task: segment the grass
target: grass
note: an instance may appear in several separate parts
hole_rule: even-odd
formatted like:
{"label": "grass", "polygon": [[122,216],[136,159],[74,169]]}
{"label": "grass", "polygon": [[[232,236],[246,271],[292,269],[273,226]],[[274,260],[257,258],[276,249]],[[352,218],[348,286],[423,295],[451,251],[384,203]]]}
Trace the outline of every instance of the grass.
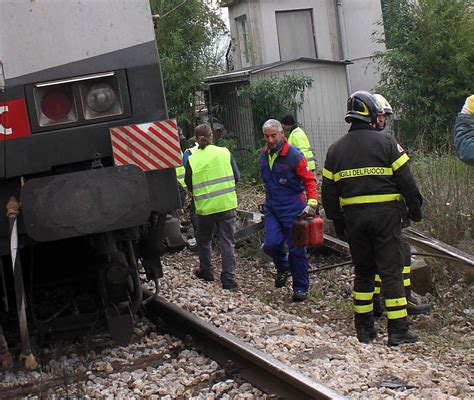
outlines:
{"label": "grass", "polygon": [[264,303],[268,305],[272,303],[273,303],[273,295],[270,293],[266,293],[261,300]]}
{"label": "grass", "polygon": [[411,166],[424,199],[423,212],[423,220],[413,226],[425,232],[429,235],[472,254],[474,250],[473,236],[474,204],[474,169],[458,160],[453,155],[432,153],[428,155],[417,154],[411,155]]}

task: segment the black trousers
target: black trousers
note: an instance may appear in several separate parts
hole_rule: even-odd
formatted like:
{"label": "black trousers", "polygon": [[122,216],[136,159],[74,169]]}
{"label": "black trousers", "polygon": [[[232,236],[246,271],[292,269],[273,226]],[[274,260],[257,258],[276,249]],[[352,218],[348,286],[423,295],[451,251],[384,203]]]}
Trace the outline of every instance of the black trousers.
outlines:
{"label": "black trousers", "polygon": [[398,203],[379,203],[367,205],[344,207],[345,222],[351,253],[355,267],[354,292],[355,318],[356,329],[363,327],[368,328],[373,327],[372,298],[374,287],[374,275],[378,272],[382,281],[382,288],[386,303],[389,333],[406,329],[406,302],[402,275],[403,263],[401,248],[401,217]]}

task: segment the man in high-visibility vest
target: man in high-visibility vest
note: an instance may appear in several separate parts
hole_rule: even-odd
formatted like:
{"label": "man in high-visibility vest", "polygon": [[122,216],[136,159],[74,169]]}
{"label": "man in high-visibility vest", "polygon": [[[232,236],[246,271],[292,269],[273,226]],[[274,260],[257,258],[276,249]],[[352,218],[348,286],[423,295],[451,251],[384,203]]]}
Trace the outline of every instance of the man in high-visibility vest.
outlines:
{"label": "man in high-visibility vest", "polygon": [[[198,149],[199,145],[196,140],[195,135],[188,140],[187,144],[188,148],[185,151],[183,155],[183,185],[185,188],[184,178],[185,170],[185,166],[187,165],[189,157],[193,155],[196,151]],[[194,231],[194,235],[197,235],[198,225],[198,220],[195,207],[194,199],[191,195],[191,200],[189,210],[190,218],[192,226]]]}
{"label": "man in high-visibility vest", "polygon": [[194,273],[197,277],[206,281],[214,281],[213,267],[211,261],[211,247],[213,234],[217,232],[219,237],[222,263],[221,282],[224,289],[233,290],[239,288],[235,279],[236,268],[235,253],[235,231],[237,200],[236,190],[235,186],[241,176],[234,160],[228,149],[224,147],[219,147],[212,144],[213,139],[212,130],[209,125],[203,124],[195,127],[195,135],[199,146],[192,156],[188,158],[185,168],[185,182],[194,199],[198,221],[197,241],[200,266]]}
{"label": "man in high-visibility vest", "polygon": [[288,132],[288,143],[293,146],[297,147],[303,153],[307,160],[309,169],[314,172],[316,171],[316,161],[313,154],[310,142],[306,134],[302,128],[298,126],[293,115],[291,114],[287,114],[280,121],[285,132]]}

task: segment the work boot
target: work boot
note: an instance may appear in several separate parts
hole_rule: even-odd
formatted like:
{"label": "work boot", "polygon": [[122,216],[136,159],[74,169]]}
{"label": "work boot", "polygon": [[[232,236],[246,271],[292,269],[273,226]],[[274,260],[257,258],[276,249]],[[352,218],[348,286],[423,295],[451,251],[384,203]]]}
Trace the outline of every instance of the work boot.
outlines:
{"label": "work boot", "polygon": [[362,328],[362,327],[357,329],[357,338],[359,342],[367,344],[373,341],[377,336],[377,331],[375,327],[367,328]]}
{"label": "work boot", "polygon": [[194,270],[194,275],[198,278],[207,282],[214,281],[214,277],[212,273],[207,273],[198,268]]}
{"label": "work boot", "polygon": [[275,280],[275,286],[276,288],[280,288],[285,287],[285,286],[290,275],[291,274],[287,271],[282,271],[284,272],[277,272]]}
{"label": "work boot", "polygon": [[308,299],[308,294],[307,292],[299,291],[295,291],[292,298],[293,302],[302,302]]}
{"label": "work boot", "polygon": [[431,307],[430,304],[418,304],[409,300],[407,303],[407,313],[410,315],[429,315],[431,311]]}
{"label": "work boot", "polygon": [[407,301],[407,311],[409,315],[429,315],[431,311],[431,307],[429,304],[421,303],[421,297],[415,293],[408,287],[405,287],[405,294]]}
{"label": "work boot", "polygon": [[382,305],[381,298],[379,294],[374,294],[373,299],[373,317],[375,318],[379,318],[383,316],[384,315],[384,311]]}
{"label": "work boot", "polygon": [[236,291],[239,287],[237,283],[238,282],[232,281],[230,282],[226,282],[222,284],[223,289],[232,291]]}
{"label": "work boot", "polygon": [[388,338],[388,346],[397,346],[401,344],[408,343],[414,343],[418,341],[419,339],[418,335],[414,332],[408,329],[404,331],[391,333],[389,331]]}

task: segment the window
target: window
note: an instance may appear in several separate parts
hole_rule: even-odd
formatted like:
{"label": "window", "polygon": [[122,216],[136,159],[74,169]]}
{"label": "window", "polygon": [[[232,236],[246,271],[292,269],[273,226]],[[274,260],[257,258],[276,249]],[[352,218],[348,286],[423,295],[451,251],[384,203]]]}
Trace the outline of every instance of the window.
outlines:
{"label": "window", "polygon": [[286,60],[303,57],[317,58],[312,16],[312,9],[303,10],[281,11],[276,12],[276,18],[277,30],[280,54],[280,60]]}

